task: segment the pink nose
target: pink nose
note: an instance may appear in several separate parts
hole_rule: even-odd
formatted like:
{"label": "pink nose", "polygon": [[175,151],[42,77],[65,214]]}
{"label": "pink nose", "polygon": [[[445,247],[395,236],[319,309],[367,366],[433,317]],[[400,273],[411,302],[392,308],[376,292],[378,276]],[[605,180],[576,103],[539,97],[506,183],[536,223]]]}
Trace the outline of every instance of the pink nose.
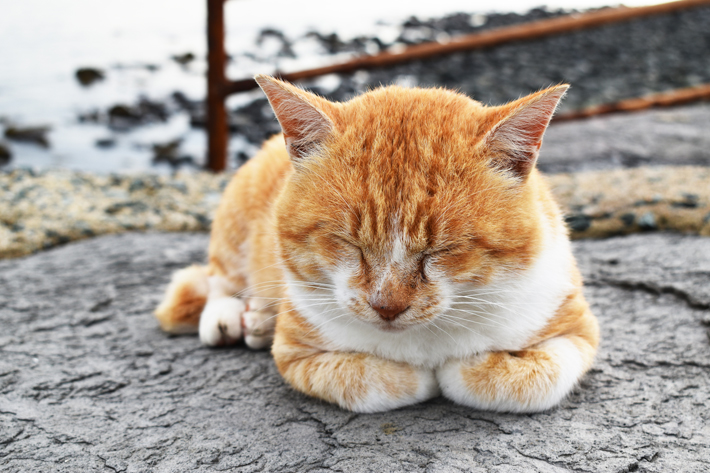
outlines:
{"label": "pink nose", "polygon": [[396,304],[370,303],[371,307],[378,312],[381,318],[386,321],[391,321],[395,320],[398,316],[409,308],[409,306],[405,306],[402,304]]}

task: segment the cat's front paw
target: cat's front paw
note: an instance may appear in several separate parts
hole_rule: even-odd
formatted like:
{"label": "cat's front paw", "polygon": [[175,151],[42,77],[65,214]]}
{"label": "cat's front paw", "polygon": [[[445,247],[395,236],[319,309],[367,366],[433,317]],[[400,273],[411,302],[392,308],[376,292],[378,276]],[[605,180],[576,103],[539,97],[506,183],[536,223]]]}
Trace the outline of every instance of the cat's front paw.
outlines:
{"label": "cat's front paw", "polygon": [[248,311],[243,314],[242,323],[245,344],[251,348],[256,349],[261,349],[269,347],[273,341],[276,318],[275,313],[264,311]]}
{"label": "cat's front paw", "polygon": [[437,377],[444,396],[458,403],[479,409],[503,412],[531,413],[545,411],[559,404],[570,392],[591,363],[590,348],[583,352],[579,349],[585,347],[581,341],[575,342],[565,337],[556,337],[519,351],[504,351],[484,353],[461,360],[450,360],[437,370]]}
{"label": "cat's front paw", "polygon": [[240,341],[243,333],[242,328],[242,317],[246,310],[246,306],[241,299],[230,297],[224,297],[210,300],[209,299],[205,306],[200,317],[199,330],[199,336],[202,343],[209,346],[220,346],[234,344]]}

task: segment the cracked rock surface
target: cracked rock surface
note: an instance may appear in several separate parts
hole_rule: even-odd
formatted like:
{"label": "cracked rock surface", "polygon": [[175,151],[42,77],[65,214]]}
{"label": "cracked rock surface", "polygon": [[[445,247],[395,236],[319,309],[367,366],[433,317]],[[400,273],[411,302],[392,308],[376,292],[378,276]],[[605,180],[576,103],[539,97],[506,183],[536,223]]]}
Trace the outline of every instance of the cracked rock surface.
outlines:
{"label": "cracked rock surface", "polygon": [[555,410],[531,416],[481,412],[439,399],[405,409],[374,415],[353,414],[294,392],[281,380],[268,353],[237,347],[213,350],[201,346],[195,336],[169,337],[159,331],[152,314],[172,271],[205,258],[207,234],[145,234],[129,233],[86,240],[20,259],[0,261],[0,470],[9,472],[146,471],[407,472],[559,472],[702,472],[710,470],[710,239],[694,236],[642,234],[605,240],[573,243],[587,281],[587,295],[601,323],[603,340],[595,365],[572,396]]}

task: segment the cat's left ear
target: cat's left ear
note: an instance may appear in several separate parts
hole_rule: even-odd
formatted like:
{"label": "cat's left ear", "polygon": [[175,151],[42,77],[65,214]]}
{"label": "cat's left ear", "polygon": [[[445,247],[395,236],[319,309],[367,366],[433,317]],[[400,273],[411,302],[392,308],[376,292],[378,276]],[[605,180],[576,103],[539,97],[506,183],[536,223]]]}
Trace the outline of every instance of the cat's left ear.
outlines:
{"label": "cat's left ear", "polygon": [[542,142],[543,135],[560,101],[570,86],[563,84],[546,89],[522,98],[501,107],[495,109],[494,119],[498,120],[486,136],[485,141],[488,148],[492,153],[495,167],[506,170],[521,180],[525,180],[535,165]]}
{"label": "cat's left ear", "polygon": [[331,117],[336,113],[335,104],[313,94],[305,91],[285,82],[266,75],[258,75],[254,78],[266,95],[282,128],[287,150],[293,162],[297,163],[312,152],[327,138],[334,128],[334,123]]}

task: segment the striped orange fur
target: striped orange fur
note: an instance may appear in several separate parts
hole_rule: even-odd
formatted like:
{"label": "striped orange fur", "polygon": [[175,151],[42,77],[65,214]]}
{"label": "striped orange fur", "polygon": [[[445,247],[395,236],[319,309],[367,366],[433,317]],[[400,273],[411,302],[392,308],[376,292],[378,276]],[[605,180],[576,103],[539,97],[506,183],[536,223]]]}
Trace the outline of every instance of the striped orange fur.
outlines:
{"label": "striped orange fur", "polygon": [[257,76],[282,126],[283,134],[267,141],[259,154],[242,167],[227,188],[213,223],[208,266],[177,272],[156,314],[164,330],[184,332],[191,327],[207,345],[231,344],[243,338],[249,347],[270,346],[279,371],[294,388],[351,410],[369,412],[392,409],[443,394],[454,401],[482,409],[527,412],[549,409],[564,399],[591,365],[598,342],[598,326],[582,295],[582,283],[560,212],[535,164],[545,129],[568,86],[552,87],[499,107],[486,107],[458,93],[442,89],[384,87],[336,104],[268,76]]}

